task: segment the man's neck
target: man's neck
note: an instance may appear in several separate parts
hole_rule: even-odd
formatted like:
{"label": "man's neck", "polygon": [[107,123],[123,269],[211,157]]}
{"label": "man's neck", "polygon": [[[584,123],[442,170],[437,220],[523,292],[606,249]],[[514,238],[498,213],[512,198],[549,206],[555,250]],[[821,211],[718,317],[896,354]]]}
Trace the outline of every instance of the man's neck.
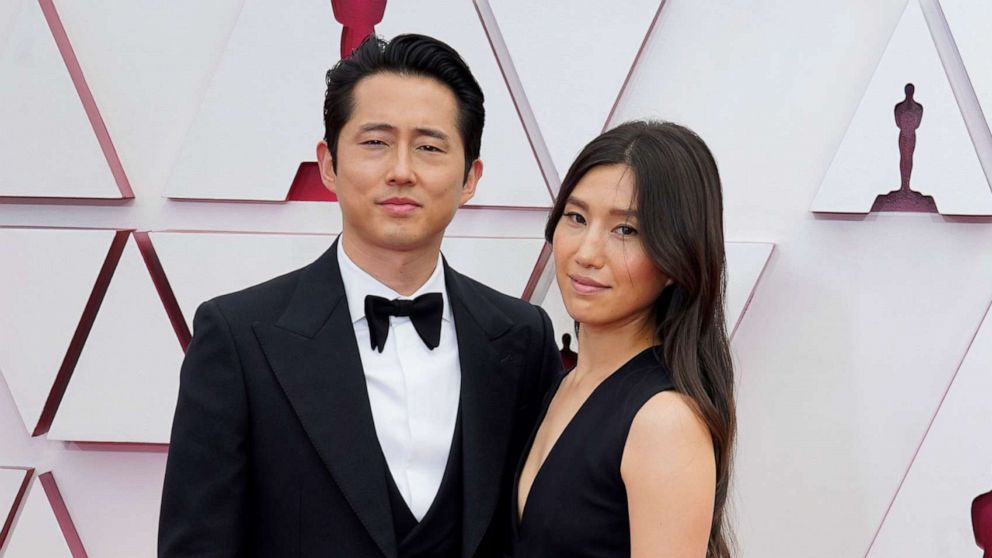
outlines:
{"label": "man's neck", "polygon": [[383,284],[403,296],[410,296],[426,283],[436,269],[439,256],[439,243],[415,250],[403,251],[388,250],[377,246],[371,246],[352,236],[342,234],[341,239],[343,249],[348,258],[364,271]]}

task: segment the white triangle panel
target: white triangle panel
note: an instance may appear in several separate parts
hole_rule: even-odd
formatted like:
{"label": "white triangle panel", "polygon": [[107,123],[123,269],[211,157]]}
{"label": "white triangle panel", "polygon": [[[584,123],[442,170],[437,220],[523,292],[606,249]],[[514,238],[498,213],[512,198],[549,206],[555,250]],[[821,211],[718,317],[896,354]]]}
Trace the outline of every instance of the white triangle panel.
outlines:
{"label": "white triangle panel", "polygon": [[46,493],[39,476],[32,484],[27,493],[22,509],[12,530],[3,555],[6,558],[81,558],[82,554],[74,554],[64,534],[55,511]]}
{"label": "white triangle panel", "polygon": [[774,248],[774,244],[764,243],[734,242],[727,242],[725,246],[727,273],[727,279],[725,301],[725,316],[727,332],[731,336],[742,319],[757,285]]}
{"label": "white triangle panel", "polygon": [[[0,196],[91,198],[122,198],[119,188],[38,2],[15,0],[0,11],[0,29],[0,121],[2,128],[0,135]],[[53,154],[58,154],[57,163],[53,163]]]}
{"label": "white triangle panel", "polygon": [[[727,266],[727,278],[725,308],[725,318],[728,335],[732,335],[742,318],[774,248],[774,244],[745,242],[726,242],[725,247]],[[561,293],[557,281],[553,278],[548,292],[541,305],[548,313],[553,323],[559,345],[562,343],[562,335],[568,332],[572,337],[572,349],[577,350],[578,343],[574,331],[574,321],[569,315],[561,297]]]}
{"label": "white triangle panel", "polygon": [[48,397],[102,268],[116,233],[110,230],[32,229],[0,229],[0,261],[17,273],[0,273],[0,306],[3,316],[0,320],[0,367],[20,415],[28,432],[33,432],[38,424]]}
{"label": "white triangle panel", "polygon": [[992,195],[918,2],[910,0],[898,24],[811,207],[814,212],[845,213],[869,213],[876,196],[900,188],[899,129],[895,123],[894,106],[904,99],[904,88],[907,83],[915,84],[915,101],[923,105],[922,122],[916,133],[916,141],[910,185],[912,189],[934,197],[939,213],[953,215],[992,215]]}
{"label": "white triangle panel", "polygon": [[301,161],[316,161],[315,145],[323,136],[322,108],[325,88],[324,77],[327,70],[338,61],[341,26],[335,21],[330,3],[306,0],[289,0],[281,2],[246,0],[216,72],[186,139],[167,186],[166,196],[176,198],[263,200],[285,201]]}
{"label": "white triangle panel", "polygon": [[128,241],[48,435],[49,439],[78,441],[167,443],[178,391],[179,371],[183,355],[182,348],[133,237]]}
{"label": "white triangle panel", "polygon": [[980,556],[981,552],[975,544],[971,516],[971,504],[974,498],[992,490],[992,406],[992,311],[985,318],[949,390],[897,495],[870,553],[868,558],[915,556]]}
{"label": "white triangle panel", "polygon": [[13,24],[23,6],[29,0],[5,0],[0,3],[0,45],[5,44],[13,26]]}
{"label": "white triangle panel", "polygon": [[476,206],[500,206],[551,207],[551,197],[488,39],[475,7],[470,0],[419,0],[415,2],[388,2],[382,23],[376,27],[378,33],[388,39],[402,33],[420,33],[435,37],[451,45],[467,63],[484,92],[486,116],[480,156],[484,163],[484,173],[476,194],[469,204]]}
{"label": "white triangle panel", "polygon": [[9,530],[22,501],[33,471],[29,468],[9,467],[0,466],[0,549],[4,548],[4,543],[9,535]]}
{"label": "white triangle panel", "polygon": [[525,0],[489,0],[500,31],[559,175],[563,176],[583,146],[602,131],[661,4],[661,0],[636,0],[608,3],[597,0],[558,0],[537,2]]}
{"label": "white triangle panel", "polygon": [[544,244],[544,239],[473,238],[465,237],[446,237],[442,243],[441,250],[449,265],[457,271],[505,294],[516,297],[521,297]]}
{"label": "white triangle panel", "polygon": [[219,295],[239,290],[307,265],[328,249],[335,237],[330,235],[312,235],[154,232],[149,235],[185,319],[191,330],[196,308],[203,302]]}
{"label": "white triangle panel", "polygon": [[992,65],[988,61],[992,51],[992,36],[989,32],[989,28],[992,23],[992,4],[986,0],[942,0],[940,4],[973,86],[988,123],[992,127]]}

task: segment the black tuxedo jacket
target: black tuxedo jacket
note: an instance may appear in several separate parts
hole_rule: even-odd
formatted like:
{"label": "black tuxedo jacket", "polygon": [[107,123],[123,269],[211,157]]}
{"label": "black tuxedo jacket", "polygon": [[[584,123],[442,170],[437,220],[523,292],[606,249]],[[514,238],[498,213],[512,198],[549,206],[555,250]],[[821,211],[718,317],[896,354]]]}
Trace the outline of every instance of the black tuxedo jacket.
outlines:
{"label": "black tuxedo jacket", "polygon": [[[338,265],[336,243],[313,264],[254,287],[205,302],[195,314],[193,338],[184,360],[165,478],[159,530],[159,557],[397,557],[397,548],[388,499],[385,460],[377,440],[364,375]],[[497,556],[506,551],[510,530],[513,471],[537,418],[544,393],[561,368],[550,320],[540,308],[500,293],[452,270],[444,263],[445,281],[455,321],[461,366],[461,408],[463,456],[462,558]]]}

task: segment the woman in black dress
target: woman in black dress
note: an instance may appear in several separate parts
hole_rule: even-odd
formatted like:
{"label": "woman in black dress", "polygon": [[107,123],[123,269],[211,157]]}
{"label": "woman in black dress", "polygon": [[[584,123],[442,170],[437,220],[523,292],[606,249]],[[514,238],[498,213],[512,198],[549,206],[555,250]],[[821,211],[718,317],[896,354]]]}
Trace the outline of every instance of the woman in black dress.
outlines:
{"label": "woman in black dress", "polygon": [[552,243],[558,284],[567,310],[578,324],[578,364],[547,395],[542,419],[518,472],[515,487],[515,557],[612,558],[616,557],[725,558],[731,556],[723,522],[735,425],[732,367],[723,312],[725,255],[722,228],[722,193],[717,168],[709,149],[693,131],[671,123],[629,122],[602,134],[584,148],[566,175],[546,229],[546,239]]}

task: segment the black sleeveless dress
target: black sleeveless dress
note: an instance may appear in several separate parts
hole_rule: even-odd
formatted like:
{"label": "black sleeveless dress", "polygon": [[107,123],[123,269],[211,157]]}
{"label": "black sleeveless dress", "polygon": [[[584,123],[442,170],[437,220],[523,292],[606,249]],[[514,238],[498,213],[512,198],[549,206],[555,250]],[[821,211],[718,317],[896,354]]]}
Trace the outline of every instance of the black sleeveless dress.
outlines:
{"label": "black sleeveless dress", "polygon": [[[620,472],[621,459],[628,433],[636,413],[652,396],[674,387],[659,348],[650,348],[638,354],[601,382],[589,396],[563,431],[536,475],[527,498],[522,519],[519,513],[519,476],[537,432],[532,434],[517,470],[513,488],[514,558],[568,557],[573,558],[630,558],[630,533],[626,491]],[[561,382],[560,378],[545,397],[541,422]]]}

